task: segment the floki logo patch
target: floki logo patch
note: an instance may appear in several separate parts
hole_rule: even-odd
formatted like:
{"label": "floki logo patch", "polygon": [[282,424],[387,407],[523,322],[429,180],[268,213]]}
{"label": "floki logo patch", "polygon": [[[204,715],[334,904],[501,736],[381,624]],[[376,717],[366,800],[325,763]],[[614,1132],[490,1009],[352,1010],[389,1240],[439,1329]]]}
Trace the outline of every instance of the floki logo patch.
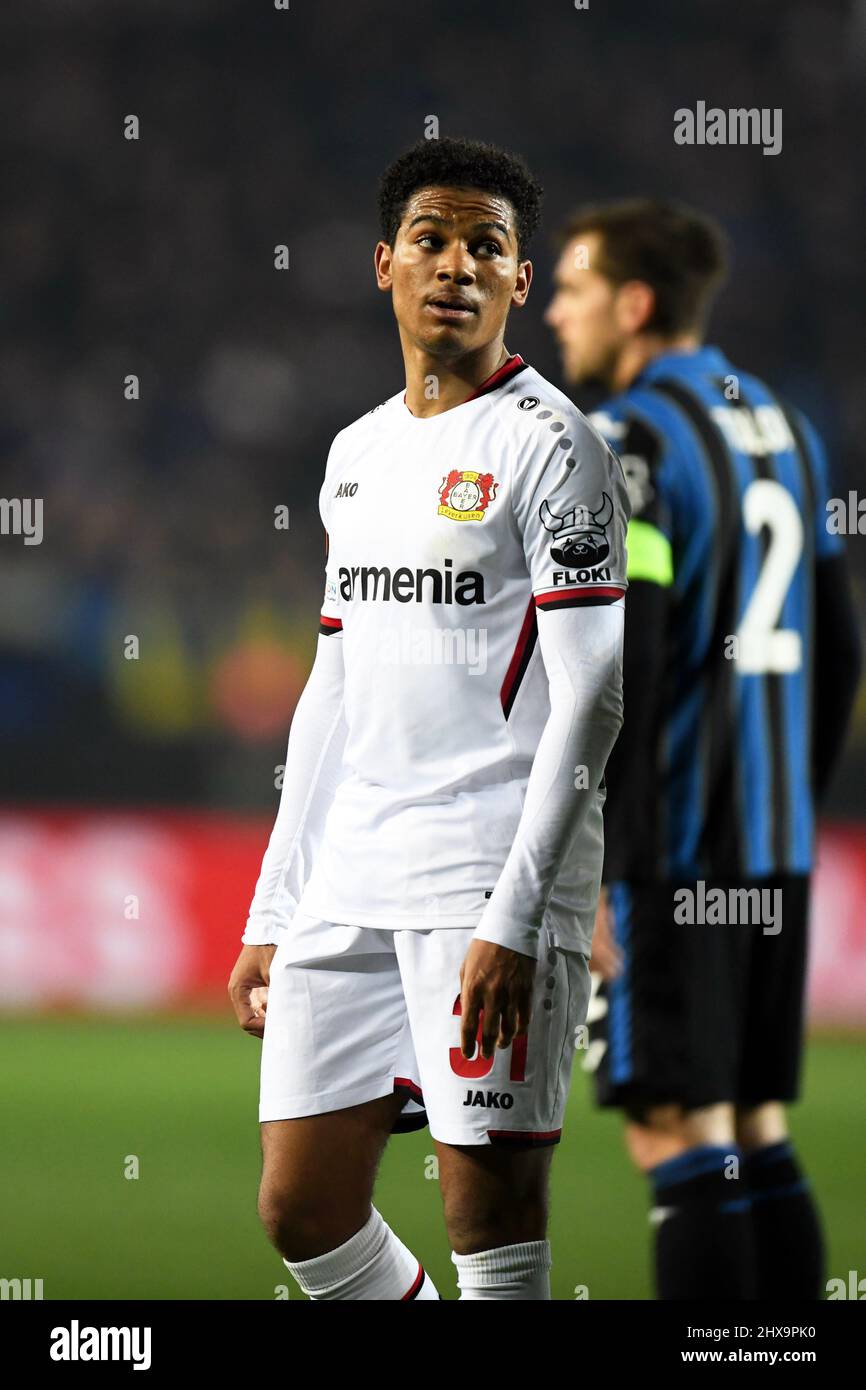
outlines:
{"label": "floki logo patch", "polygon": [[608,557],[610,549],[606,534],[606,527],[613,517],[613,504],[607,493],[602,493],[602,506],[594,513],[583,503],[560,516],[552,511],[546,499],[540,504],[539,515],[546,529],[554,534],[555,540],[550,550],[553,559],[565,567],[580,567],[595,566]]}
{"label": "floki logo patch", "polygon": [[439,489],[440,502],[438,514],[453,520],[464,521],[468,520],[481,521],[491,500],[495,498],[498,485],[491,473],[480,474],[474,471],[452,470],[444,479]]}

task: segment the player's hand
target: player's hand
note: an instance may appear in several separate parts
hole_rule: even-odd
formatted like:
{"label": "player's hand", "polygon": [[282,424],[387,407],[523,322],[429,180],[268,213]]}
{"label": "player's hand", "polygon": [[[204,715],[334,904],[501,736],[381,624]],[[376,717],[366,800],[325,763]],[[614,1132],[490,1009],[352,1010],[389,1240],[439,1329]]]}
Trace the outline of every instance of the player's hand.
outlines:
{"label": "player's hand", "polygon": [[474,1056],[478,1031],[479,1019],[482,1014],[481,1055],[487,1059],[493,1056],[495,1047],[506,1048],[518,1034],[525,1033],[529,1028],[533,984],[536,966],[535,958],[483,940],[473,940],[461,968],[461,1052],[466,1059]]}
{"label": "player's hand", "polygon": [[244,945],[236,962],[229,981],[228,990],[240,1027],[251,1036],[262,1038],[264,1031],[270,968],[272,959],[277,947],[273,945]]}
{"label": "player's hand", "polygon": [[622,972],[623,966],[622,954],[614,939],[613,930],[613,911],[606,888],[602,887],[599,897],[592,941],[592,953],[589,965],[590,970],[600,974],[604,980],[612,980]]}

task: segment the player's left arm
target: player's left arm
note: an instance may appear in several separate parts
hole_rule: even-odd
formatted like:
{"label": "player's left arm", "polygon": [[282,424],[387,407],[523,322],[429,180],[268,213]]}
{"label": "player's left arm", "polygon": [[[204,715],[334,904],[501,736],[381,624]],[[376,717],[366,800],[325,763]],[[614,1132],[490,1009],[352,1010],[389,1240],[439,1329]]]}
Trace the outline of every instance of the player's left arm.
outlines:
{"label": "player's left arm", "polygon": [[816,563],[815,594],[815,634],[814,666],[815,711],[813,723],[812,762],[813,790],[818,805],[823,799],[842,753],[862,670],[862,648],[856,610],[846,558],[844,553],[818,559]]}
{"label": "player's left arm", "polygon": [[531,459],[514,490],[513,504],[532,582],[540,648],[549,682],[550,713],[542,733],[529,776],[522,814],[509,855],[479,923],[462,973],[462,1046],[465,1055],[472,1055],[480,1011],[484,1011],[481,1052],[490,1057],[494,1046],[504,1047],[528,1025],[539,930],[562,860],[598,794],[608,758],[622,724],[622,660],[625,578],[625,533],[630,507],[621,465],[594,430],[576,413],[568,422],[576,465],[569,469],[561,452]]}
{"label": "player's left arm", "polygon": [[814,588],[815,600],[813,666],[814,707],[812,725],[812,781],[816,804],[823,799],[842,752],[862,669],[862,650],[857,616],[843,538],[831,528],[829,506],[832,489],[829,464],[822,440],[807,418],[799,412],[795,413],[812,472],[816,506],[815,525],[815,565]]}

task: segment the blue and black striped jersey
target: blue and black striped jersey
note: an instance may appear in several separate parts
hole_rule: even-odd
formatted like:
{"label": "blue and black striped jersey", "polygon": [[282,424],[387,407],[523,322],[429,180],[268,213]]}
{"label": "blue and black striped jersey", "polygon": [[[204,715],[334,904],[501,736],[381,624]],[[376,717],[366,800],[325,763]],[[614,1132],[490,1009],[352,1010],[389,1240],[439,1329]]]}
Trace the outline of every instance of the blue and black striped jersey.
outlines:
{"label": "blue and black striped jersey", "polygon": [[[827,529],[828,473],[822,443],[808,421],[757,378],[735,369],[718,348],[710,346],[657,356],[624,394],[607,402],[591,418],[622,458],[632,497],[628,570],[631,585],[645,581],[665,593],[651,631],[640,631],[641,648],[658,655],[662,679],[656,707],[644,728],[653,748],[650,769],[642,784],[629,786],[629,770],[613,754],[608,775],[610,799],[626,810],[607,829],[608,840],[627,834],[629,800],[639,796],[647,837],[639,871],[625,869],[636,862],[610,845],[605,877],[746,876],[808,872],[812,864],[814,821],[812,761],[816,565],[842,552],[842,540]],[[630,709],[626,690],[625,729],[640,712]],[[631,641],[626,613],[626,650]]]}

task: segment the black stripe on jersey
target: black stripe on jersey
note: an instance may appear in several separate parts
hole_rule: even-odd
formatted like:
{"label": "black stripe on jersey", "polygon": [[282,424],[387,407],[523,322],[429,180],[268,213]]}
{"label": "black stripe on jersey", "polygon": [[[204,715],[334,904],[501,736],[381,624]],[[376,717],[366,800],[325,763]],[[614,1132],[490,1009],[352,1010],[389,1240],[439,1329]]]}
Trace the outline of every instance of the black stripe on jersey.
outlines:
{"label": "black stripe on jersey", "polygon": [[[626,418],[627,428],[624,439],[612,445],[621,456],[632,507],[631,520],[647,521],[670,537],[673,533],[673,519],[662,489],[657,484],[657,476],[664,457],[666,443],[664,434],[657,424],[636,413],[634,408]],[[668,620],[664,625],[654,623],[649,638],[663,644],[662,672],[663,682],[659,689],[660,702],[653,721],[651,767],[661,768],[663,715],[673,685],[672,674],[676,669],[676,626]],[[665,863],[669,838],[669,806],[664,795],[656,795],[650,824],[646,826],[645,864],[654,866]],[[640,589],[650,581],[635,580],[635,602],[641,604]],[[612,825],[616,820],[619,806],[618,797],[608,812]],[[617,768],[622,764],[626,738],[615,761]],[[627,611],[625,642],[630,643],[628,624],[630,620]],[[639,466],[640,460],[646,464],[648,472],[644,477]]]}
{"label": "black stripe on jersey", "polygon": [[321,616],[319,630],[320,635],[332,636],[342,632],[342,621],[338,618],[327,617],[323,615]]}
{"label": "black stripe on jersey", "polygon": [[[663,440],[658,431],[636,415],[630,415],[627,420],[627,428],[624,438],[616,443],[616,452],[620,454],[632,503],[632,519],[644,520],[656,525],[663,530],[669,530],[670,519],[660,493],[655,484],[655,475],[663,454]],[[642,476],[634,470],[642,461],[646,466],[646,475]]]}
{"label": "black stripe on jersey", "polygon": [[695,809],[703,819],[704,831],[700,848],[706,872],[714,872],[716,863],[727,873],[743,873],[745,860],[741,841],[742,821],[739,781],[741,772],[734,717],[734,665],[724,657],[725,639],[735,632],[739,605],[739,557],[741,526],[735,484],[733,460],[721,432],[709,416],[703,402],[678,381],[652,381],[649,388],[670,400],[684,415],[699,440],[712,471],[718,503],[718,523],[715,548],[714,625],[709,644],[706,667],[700,755],[703,769],[703,806]]}
{"label": "black stripe on jersey", "polygon": [[564,589],[558,593],[543,594],[535,596],[535,604],[537,608],[547,611],[571,607],[596,606],[612,604],[625,596],[625,589],[619,588],[600,587],[596,589],[572,590]]}
{"label": "black stripe on jersey", "polygon": [[[426,1127],[428,1123],[426,1108],[419,1111],[399,1114],[392,1127],[392,1133],[407,1133]],[[423,1093],[420,1087],[409,1078],[394,1077],[394,1093],[402,1094],[423,1107],[424,1103]]]}
{"label": "black stripe on jersey", "polygon": [[[818,503],[809,447],[796,411],[783,399],[771,392],[789,427],[797,445],[797,454],[804,482],[804,495],[807,500],[807,513],[804,517],[804,525],[815,521]],[[810,541],[815,540],[810,526],[809,533]]]}
{"label": "black stripe on jersey", "polygon": [[428,1119],[426,1110],[405,1115],[401,1113],[395,1120],[391,1130],[392,1134],[410,1133],[427,1127]]}
{"label": "black stripe on jersey", "polygon": [[510,1144],[518,1144],[530,1148],[537,1148],[553,1146],[559,1143],[561,1139],[562,1129],[545,1132],[488,1130],[488,1135],[491,1145],[499,1144],[507,1147]]}
{"label": "black stripe on jersey", "polygon": [[632,414],[626,419],[627,429],[621,445],[624,453],[637,455],[646,461],[651,471],[656,467],[662,455],[662,440],[657,430],[651,427],[643,420]]}

